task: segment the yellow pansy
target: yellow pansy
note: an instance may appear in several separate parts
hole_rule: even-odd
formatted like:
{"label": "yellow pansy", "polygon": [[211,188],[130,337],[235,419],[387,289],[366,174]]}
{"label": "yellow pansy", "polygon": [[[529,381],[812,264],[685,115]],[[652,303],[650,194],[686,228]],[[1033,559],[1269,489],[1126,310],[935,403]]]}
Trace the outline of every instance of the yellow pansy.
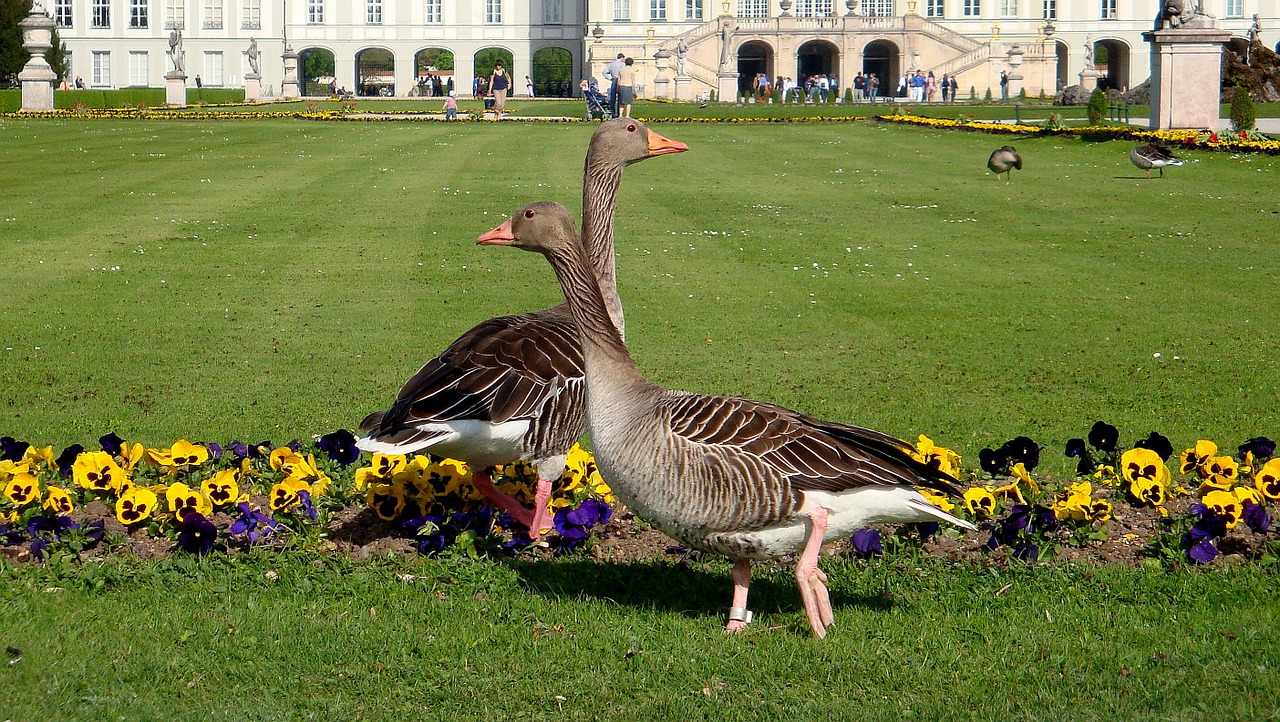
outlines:
{"label": "yellow pansy", "polygon": [[194,444],[182,438],[167,449],[146,449],[146,458],[151,464],[170,472],[184,466],[197,466],[206,462],[209,458],[209,451],[202,445]]}
{"label": "yellow pansy", "polygon": [[1141,502],[1157,507],[1163,507],[1167,500],[1166,486],[1153,479],[1139,478],[1130,483],[1130,493]]}
{"label": "yellow pansy", "polygon": [[1255,488],[1267,499],[1273,501],[1280,500],[1280,456],[1270,460],[1259,470],[1255,477]]}
{"label": "yellow pansy", "polygon": [[960,469],[961,457],[952,450],[935,445],[933,441],[926,436],[922,434],[911,455],[918,461],[928,466],[933,466],[944,473],[954,477],[958,475]]}
{"label": "yellow pansy", "polygon": [[[593,492],[607,503],[612,505],[616,503],[616,497],[611,488],[604,480],[598,471],[593,471],[589,477],[588,482]],[[944,499],[946,507],[939,506],[945,510],[953,509],[954,505]]]}
{"label": "yellow pansy", "polygon": [[138,461],[142,459],[145,454],[145,447],[140,443],[129,444],[128,442],[123,442],[120,447],[120,452],[117,458],[122,464],[127,471],[132,471],[135,467]]}
{"label": "yellow pansy", "polygon": [[367,503],[381,519],[390,521],[398,517],[405,505],[405,499],[401,490],[393,485],[380,483],[375,483],[370,485],[367,495]]}
{"label": "yellow pansy", "polygon": [[1096,499],[1091,502],[1089,516],[1091,520],[1102,521],[1107,521],[1111,519],[1113,510],[1112,506],[1109,501],[1102,499]]}
{"label": "yellow pansy", "polygon": [[16,506],[20,507],[30,503],[40,501],[42,497],[38,479],[30,473],[23,472],[12,475],[4,487],[4,496]]}
{"label": "yellow pansy", "polygon": [[1051,506],[1056,518],[1063,520],[1086,521],[1092,517],[1093,513],[1092,484],[1086,480],[1072,485],[1066,491],[1065,496],[1056,500]]}
{"label": "yellow pansy", "polygon": [[367,485],[374,483],[388,484],[396,474],[403,470],[406,464],[406,457],[401,455],[378,454],[372,455],[371,466],[361,468],[356,471],[353,484],[356,490],[364,490]]}
{"label": "yellow pansy", "polygon": [[1214,490],[1204,495],[1202,500],[1204,504],[1226,520],[1227,528],[1233,528],[1239,524],[1243,517],[1243,504],[1236,496],[1226,491]]}
{"label": "yellow pansy", "polygon": [[1210,460],[1217,455],[1218,448],[1214,442],[1207,440],[1197,440],[1195,447],[1184,450],[1180,457],[1180,473],[1187,474],[1194,472],[1203,474],[1203,470]]}
{"label": "yellow pansy", "polygon": [[946,494],[926,487],[914,487],[930,503],[947,512],[951,512],[955,507]]}
{"label": "yellow pansy", "polygon": [[16,462],[9,460],[0,460],[0,484],[5,483],[16,475],[22,473],[30,473],[33,465],[30,461]]}
{"label": "yellow pansy", "polygon": [[1201,469],[1203,480],[1199,490],[1202,495],[1214,490],[1229,491],[1234,484],[1238,475],[1238,463],[1231,456],[1217,456],[1209,460]]}
{"label": "yellow pansy", "polygon": [[212,510],[212,503],[201,490],[189,488],[185,483],[177,482],[168,486],[165,495],[170,511],[174,513],[179,522],[183,521],[186,515],[191,512],[197,512],[207,517]]}
{"label": "yellow pansy", "polygon": [[300,505],[301,501],[297,494],[296,490],[289,484],[285,482],[275,484],[270,490],[268,497],[269,501],[269,505],[273,512],[277,512],[286,511],[295,506]]}
{"label": "yellow pansy", "polygon": [[1013,466],[1011,472],[1014,477],[1032,493],[1038,495],[1040,491],[1038,486],[1034,479],[1026,469],[1024,464],[1020,462]]}
{"label": "yellow pansy", "polygon": [[72,466],[73,480],[83,488],[98,491],[110,491],[123,492],[122,486],[127,480],[126,472],[119,466],[111,455],[102,451],[84,452],[78,455]]}
{"label": "yellow pansy", "polygon": [[51,486],[47,488],[47,495],[43,507],[51,511],[56,514],[71,514],[74,510],[74,504],[69,494],[62,488]]}
{"label": "yellow pansy", "polygon": [[33,445],[27,448],[22,461],[25,463],[29,463],[34,467],[42,464],[47,469],[56,469],[56,462],[57,458],[51,445],[41,448],[36,447]]}
{"label": "yellow pansy", "polygon": [[424,470],[425,480],[436,494],[443,494],[467,486],[471,486],[472,475],[466,463],[453,459],[442,459],[439,461],[431,464]]}
{"label": "yellow pansy", "polygon": [[135,486],[122,494],[116,504],[116,516],[121,523],[127,526],[147,519],[155,509],[157,502],[157,495],[149,489]]}
{"label": "yellow pansy", "polygon": [[1121,473],[1124,479],[1132,485],[1140,480],[1152,481],[1166,487],[1171,476],[1159,454],[1149,449],[1141,448],[1135,448],[1124,452],[1121,457]]}
{"label": "yellow pansy", "polygon": [[969,513],[980,518],[985,518],[993,516],[995,512],[996,502],[995,496],[987,489],[980,487],[972,487],[963,493],[963,504]]}
{"label": "yellow pansy", "polygon": [[1232,490],[1233,495],[1243,504],[1250,503],[1263,505],[1265,502],[1261,494],[1255,489],[1250,487],[1240,486]]}
{"label": "yellow pansy", "polygon": [[239,495],[239,472],[235,469],[226,469],[219,472],[212,477],[202,482],[201,489],[215,507],[235,503]]}

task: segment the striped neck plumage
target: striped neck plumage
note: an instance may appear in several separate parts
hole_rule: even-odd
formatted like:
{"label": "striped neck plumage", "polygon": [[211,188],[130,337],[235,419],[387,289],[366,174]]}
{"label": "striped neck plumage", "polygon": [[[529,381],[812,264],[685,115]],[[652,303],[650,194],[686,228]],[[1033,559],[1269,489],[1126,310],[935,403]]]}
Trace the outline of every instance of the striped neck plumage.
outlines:
{"label": "striped neck plumage", "polygon": [[614,234],[613,230],[617,199],[624,166],[596,158],[594,153],[589,153],[585,165],[584,173],[582,241],[599,283],[609,316],[621,337],[625,339],[625,322],[623,308],[617,291]]}

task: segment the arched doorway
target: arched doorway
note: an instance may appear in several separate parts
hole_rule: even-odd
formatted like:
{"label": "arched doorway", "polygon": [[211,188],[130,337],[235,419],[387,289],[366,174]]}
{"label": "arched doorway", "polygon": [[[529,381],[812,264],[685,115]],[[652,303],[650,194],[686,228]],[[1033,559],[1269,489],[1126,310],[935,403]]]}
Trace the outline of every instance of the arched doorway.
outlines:
{"label": "arched doorway", "polygon": [[330,83],[335,81],[335,56],[332,51],[322,48],[307,48],[299,51],[299,64],[303,77],[303,95],[310,96],[317,96],[330,95],[332,90],[337,88],[330,88]]}
{"label": "arched doorway", "polygon": [[426,48],[415,53],[415,80],[417,94],[422,97],[436,97],[447,95],[448,91],[454,89],[454,78],[455,58],[452,51],[442,48]]}
{"label": "arched doorway", "polygon": [[[560,47],[545,47],[533,53],[531,78],[535,88],[535,95],[543,97],[572,97],[574,63],[571,51]],[[518,89],[524,87],[518,85]]]}
{"label": "arched doorway", "polygon": [[1060,40],[1055,42],[1056,48],[1056,85],[1055,90],[1059,91],[1066,87],[1070,84],[1070,66],[1069,68],[1070,55],[1069,46],[1064,42]]}
{"label": "arched doorway", "polygon": [[739,94],[749,94],[753,93],[754,82],[757,75],[762,74],[772,82],[773,76],[773,50],[767,43],[760,41],[750,41],[737,48]]}
{"label": "arched doorway", "polygon": [[356,91],[357,95],[366,97],[391,96],[395,95],[394,70],[394,54],[385,48],[370,48],[358,52],[355,56],[357,87]]}
{"label": "arched doorway", "polygon": [[[511,78],[514,87],[517,76],[523,83],[523,78],[518,75],[515,67],[512,53],[504,48],[490,47],[477,51],[474,56],[475,77],[480,79],[481,87],[486,84],[498,60],[501,60],[507,73]],[[509,96],[515,87],[508,91]],[[487,93],[487,86],[483,90]]]}
{"label": "arched doorway", "polygon": [[1095,42],[1094,53],[1095,68],[1101,72],[1105,70],[1105,75],[1099,77],[1098,82],[1099,87],[1124,91],[1129,89],[1129,75],[1130,53],[1129,46],[1121,40],[1108,39]]}
{"label": "arched doorway", "polygon": [[797,51],[797,68],[796,83],[803,85],[806,78],[813,75],[822,74],[835,79],[838,75],[839,61],[838,49],[828,41],[820,40],[815,40],[803,43]]}
{"label": "arched doorway", "polygon": [[863,49],[863,58],[862,71],[867,77],[874,73],[879,81],[879,97],[891,97],[897,86],[897,80],[900,74],[900,51],[895,43],[885,40],[879,40],[871,42]]}

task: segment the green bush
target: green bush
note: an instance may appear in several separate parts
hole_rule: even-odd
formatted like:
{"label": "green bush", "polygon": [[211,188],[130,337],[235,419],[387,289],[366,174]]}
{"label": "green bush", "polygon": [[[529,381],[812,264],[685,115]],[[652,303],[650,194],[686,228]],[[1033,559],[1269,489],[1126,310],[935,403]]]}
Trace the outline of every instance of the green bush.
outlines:
{"label": "green bush", "polygon": [[1090,97],[1087,107],[1087,113],[1090,125],[1099,125],[1106,114],[1107,110],[1107,100],[1104,91],[1100,88],[1095,88]]}
{"label": "green bush", "polygon": [[1253,101],[1248,91],[1244,86],[1236,85],[1231,99],[1230,114],[1232,131],[1238,134],[1253,130],[1255,126],[1256,114]]}
{"label": "green bush", "polygon": [[990,87],[988,87],[985,92],[984,99],[986,101],[993,101],[993,96],[992,91]]}
{"label": "green bush", "polygon": [[1019,90],[1018,97],[1021,100],[1027,100],[1027,95],[1026,90],[1027,89],[1023,88]]}
{"label": "green bush", "polygon": [[[973,101],[977,99],[975,87],[971,85],[969,93],[969,101]],[[988,95],[989,97],[989,92]]]}
{"label": "green bush", "polygon": [[843,95],[844,102],[849,103],[853,103],[853,95],[851,87],[847,87],[844,92],[844,97]]}

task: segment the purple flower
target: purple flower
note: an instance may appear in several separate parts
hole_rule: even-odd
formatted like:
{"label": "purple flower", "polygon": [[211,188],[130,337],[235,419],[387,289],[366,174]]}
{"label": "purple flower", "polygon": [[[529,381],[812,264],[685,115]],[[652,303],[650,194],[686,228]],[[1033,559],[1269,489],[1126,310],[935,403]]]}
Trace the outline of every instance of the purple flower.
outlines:
{"label": "purple flower", "polygon": [[78,529],[79,525],[71,520],[70,516],[60,516],[50,517],[42,515],[33,516],[28,522],[27,531],[32,537],[39,536],[41,532],[51,532],[54,539],[61,539],[60,534],[65,531]]}
{"label": "purple flower", "polygon": [[1194,504],[1189,511],[1199,517],[1187,533],[1187,538],[1191,541],[1200,541],[1206,539],[1220,538],[1227,534],[1227,520],[1203,504]]}
{"label": "purple flower", "polygon": [[281,526],[279,522],[266,515],[251,509],[248,502],[240,502],[237,507],[242,514],[232,524],[229,529],[230,533],[234,535],[246,534],[249,542],[254,543],[260,539],[264,539],[272,535]]}
{"label": "purple flower", "polygon": [[1206,564],[1211,562],[1215,559],[1219,552],[1213,544],[1211,540],[1206,538],[1201,540],[1189,548],[1186,553],[1188,559],[1198,564]]}
{"label": "purple flower", "polygon": [[5,522],[0,522],[0,543],[6,546],[10,546],[18,544],[23,540],[24,536],[20,528],[12,524]]}
{"label": "purple flower", "polygon": [[313,505],[310,492],[303,490],[297,492],[302,510],[307,518],[314,521],[319,515]]}
{"label": "purple flower", "polygon": [[40,561],[45,561],[47,548],[50,546],[50,542],[44,538],[35,538],[30,545],[30,551],[33,557]]}
{"label": "purple flower", "polygon": [[327,454],[330,459],[344,466],[354,463],[359,459],[360,451],[356,446],[356,437],[349,431],[345,429],[340,429],[332,433],[321,436],[317,443],[317,448]]}
{"label": "purple flower", "polygon": [[1238,457],[1242,462],[1248,453],[1252,453],[1255,459],[1264,459],[1268,458],[1275,452],[1276,442],[1273,441],[1266,437],[1257,437],[1249,439],[1238,447]]}
{"label": "purple flower", "polygon": [[72,466],[77,456],[85,450],[83,446],[79,444],[74,444],[65,448],[55,462],[61,476],[71,476],[72,472]]}
{"label": "purple flower", "polygon": [[518,552],[525,549],[534,544],[533,540],[529,537],[527,533],[521,532],[513,535],[510,540],[504,542],[500,545],[504,552],[513,556]]}
{"label": "purple flower", "polygon": [[12,437],[6,436],[0,438],[0,460],[19,461],[23,458],[30,444],[22,441],[18,441]]}
{"label": "purple flower", "polygon": [[103,540],[105,533],[105,524],[103,520],[94,520],[81,527],[86,542],[86,548],[90,548]]}
{"label": "purple flower", "polygon": [[878,530],[867,528],[854,531],[851,541],[856,554],[860,558],[864,559],[883,554],[882,538]]}
{"label": "purple flower", "polygon": [[238,440],[232,439],[228,445],[228,450],[235,455],[237,463],[240,459],[248,458],[249,454],[248,448],[246,444]]}
{"label": "purple flower", "polygon": [[1039,504],[1035,504],[1032,508],[1032,515],[1031,530],[1045,532],[1050,532],[1056,529],[1059,524],[1057,517],[1052,508]]}
{"label": "purple flower", "polygon": [[1268,513],[1263,505],[1254,503],[1247,500],[1244,504],[1244,510],[1243,519],[1247,526],[1253,531],[1260,534],[1266,534],[1269,530],[1271,524]]}
{"label": "purple flower", "polygon": [[202,555],[211,551],[216,541],[217,529],[215,525],[199,512],[192,511],[185,514],[178,526],[178,540],[180,547],[189,553]]}
{"label": "purple flower", "polygon": [[1031,543],[1028,543],[1015,547],[1013,554],[1013,558],[1023,561],[1035,563],[1034,562],[1038,561],[1039,549],[1037,545]]}
{"label": "purple flower", "polygon": [[1024,436],[1018,436],[1004,444],[1000,450],[1007,456],[1009,465],[1021,463],[1028,472],[1033,471],[1039,464],[1041,447],[1028,437]]}
{"label": "purple flower", "polygon": [[1108,453],[1115,452],[1118,439],[1118,430],[1113,426],[1102,421],[1097,421],[1091,429],[1088,436],[1088,440],[1090,444],[1099,450]]}
{"label": "purple flower", "polygon": [[1077,438],[1069,439],[1066,445],[1065,454],[1068,457],[1079,457],[1077,465],[1076,474],[1079,476],[1087,475],[1093,473],[1095,465],[1083,439]]}
{"label": "purple flower", "polygon": [[1004,448],[997,450],[993,450],[989,448],[984,448],[979,453],[980,467],[989,474],[996,476],[1007,474],[1009,471],[1010,461],[1009,457]]}
{"label": "purple flower", "polygon": [[202,442],[202,444],[210,454],[211,458],[216,459],[221,459],[224,454],[223,448],[217,442]]}
{"label": "purple flower", "polygon": [[1155,452],[1160,456],[1162,460],[1167,461],[1172,455],[1174,450],[1171,443],[1168,438],[1154,431],[1153,430],[1145,440],[1141,440],[1135,443],[1135,448],[1144,448]]}
{"label": "purple flower", "polygon": [[938,522],[917,522],[907,525],[916,531],[922,542],[926,542],[940,531],[940,526]]}
{"label": "purple flower", "polygon": [[121,454],[122,447],[125,441],[114,432],[110,432],[100,437],[99,442],[103,451],[113,456],[117,456]]}

